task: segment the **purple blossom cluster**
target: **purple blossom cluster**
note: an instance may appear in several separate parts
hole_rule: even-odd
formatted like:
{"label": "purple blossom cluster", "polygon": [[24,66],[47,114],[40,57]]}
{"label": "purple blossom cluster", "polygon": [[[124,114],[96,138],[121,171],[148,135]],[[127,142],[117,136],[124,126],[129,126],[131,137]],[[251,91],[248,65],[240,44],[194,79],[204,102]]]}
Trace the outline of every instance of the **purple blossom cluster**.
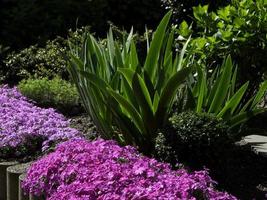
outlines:
{"label": "purple blossom cluster", "polygon": [[42,146],[43,151],[47,149],[51,143],[54,143],[58,141],[64,141],[68,139],[73,138],[80,137],[80,133],[75,129],[69,128],[69,121],[66,120],[63,115],[56,113],[54,109],[46,109],[40,108],[36,106],[25,98],[21,94],[16,88],[10,88],[7,86],[1,86],[0,89],[0,150],[3,148],[15,148],[26,143],[28,138],[39,137],[44,138]]}
{"label": "purple blossom cluster", "polygon": [[235,200],[236,198],[226,193],[215,190],[214,185],[217,185],[209,176],[206,170],[189,173],[184,169],[172,170],[169,165],[141,155],[137,152],[135,148],[129,146],[121,147],[113,141],[107,141],[100,139],[90,142],[83,139],[73,139],[66,142],[59,144],[53,153],[49,154],[32,164],[23,183],[24,190],[28,193],[38,196],[44,195],[48,200],[94,200],[98,199],[105,200],[111,199],[114,200],[152,200],[156,199],[167,200],[188,200],[199,199],[222,200]]}

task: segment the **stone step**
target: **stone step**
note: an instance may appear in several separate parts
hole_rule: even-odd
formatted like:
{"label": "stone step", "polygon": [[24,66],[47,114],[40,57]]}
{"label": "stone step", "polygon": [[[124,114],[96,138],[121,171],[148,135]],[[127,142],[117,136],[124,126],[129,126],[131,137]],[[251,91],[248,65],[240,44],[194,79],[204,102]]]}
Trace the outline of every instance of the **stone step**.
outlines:
{"label": "stone step", "polygon": [[263,156],[267,158],[267,136],[257,135],[248,135],[241,140],[240,144],[244,145],[248,145],[251,146],[252,150],[257,154]]}

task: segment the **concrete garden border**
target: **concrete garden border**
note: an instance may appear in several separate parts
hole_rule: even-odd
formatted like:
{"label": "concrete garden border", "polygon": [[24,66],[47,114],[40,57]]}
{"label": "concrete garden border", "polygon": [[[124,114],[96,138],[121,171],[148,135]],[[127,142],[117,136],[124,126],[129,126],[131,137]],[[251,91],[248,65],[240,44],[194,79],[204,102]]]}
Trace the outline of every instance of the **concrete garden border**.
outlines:
{"label": "concrete garden border", "polygon": [[7,188],[7,171],[6,171],[8,167],[18,164],[18,162],[14,161],[12,162],[0,162],[0,200],[6,200],[7,196],[7,192],[6,194]]}
{"label": "concrete garden border", "polygon": [[24,173],[26,173],[26,171],[30,165],[32,163],[25,163],[23,164],[14,165],[9,167],[8,167],[6,171],[7,175],[6,174],[7,178],[6,186],[7,188],[7,200],[18,200],[19,194],[19,176]]}

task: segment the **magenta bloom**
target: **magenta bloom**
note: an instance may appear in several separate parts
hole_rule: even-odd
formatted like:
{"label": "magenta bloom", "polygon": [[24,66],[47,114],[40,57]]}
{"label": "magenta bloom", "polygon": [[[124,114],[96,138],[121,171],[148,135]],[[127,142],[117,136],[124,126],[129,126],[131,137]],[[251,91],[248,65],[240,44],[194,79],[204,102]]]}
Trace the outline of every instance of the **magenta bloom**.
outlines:
{"label": "magenta bloom", "polygon": [[236,198],[224,192],[220,192],[214,189],[215,182],[211,180],[206,170],[190,173],[183,169],[177,170],[171,170],[170,166],[139,154],[134,148],[129,146],[123,147],[118,146],[114,141],[106,141],[101,139],[91,142],[81,139],[73,139],[58,145],[55,151],[32,164],[31,168],[28,171],[27,176],[23,184],[25,191],[38,196],[43,195],[49,200],[92,200],[99,199],[103,200],[107,199],[116,200],[154,200],[158,199],[165,200],[174,200],[178,199],[189,200],[198,199],[204,197],[204,199],[223,200],[235,200]]}

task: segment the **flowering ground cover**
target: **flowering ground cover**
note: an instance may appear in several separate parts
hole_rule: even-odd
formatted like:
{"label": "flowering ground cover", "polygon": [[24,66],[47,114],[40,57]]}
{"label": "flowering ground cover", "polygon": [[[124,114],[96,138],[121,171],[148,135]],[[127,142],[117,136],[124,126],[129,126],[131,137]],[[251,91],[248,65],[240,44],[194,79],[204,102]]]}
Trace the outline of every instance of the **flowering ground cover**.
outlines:
{"label": "flowering ground cover", "polygon": [[44,109],[36,106],[21,95],[17,88],[10,88],[6,86],[2,86],[0,89],[0,158],[18,158],[37,151],[45,151],[52,145],[60,141],[64,141],[71,138],[81,137],[79,132],[75,129],[69,128],[69,121],[66,120],[63,115],[56,113],[54,109]]}
{"label": "flowering ground cover", "polygon": [[25,191],[35,195],[43,195],[49,200],[81,200],[104,199],[121,200],[126,199],[147,200],[158,199],[167,200],[182,199],[186,200],[195,199],[228,200],[233,200],[237,198],[224,192],[217,191],[214,187],[216,184],[209,176],[206,170],[189,173],[185,169],[172,170],[169,165],[141,155],[137,152],[135,148],[129,146],[123,147],[118,146],[115,141],[106,141],[101,139],[91,142],[81,139],[73,139],[58,145],[53,153],[47,155],[33,164],[28,171],[27,176],[23,184]]}

